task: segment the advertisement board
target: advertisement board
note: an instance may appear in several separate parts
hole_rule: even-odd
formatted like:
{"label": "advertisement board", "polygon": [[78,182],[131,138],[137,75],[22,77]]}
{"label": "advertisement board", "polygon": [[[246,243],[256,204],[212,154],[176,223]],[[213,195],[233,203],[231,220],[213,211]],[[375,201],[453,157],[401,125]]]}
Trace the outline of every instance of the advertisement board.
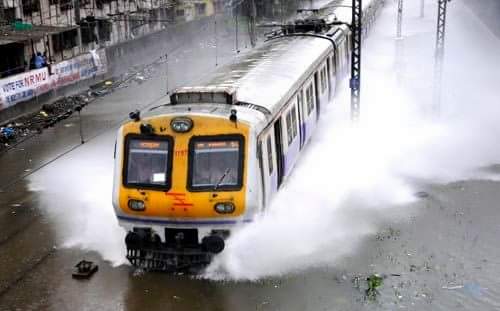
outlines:
{"label": "advertisement board", "polygon": [[44,68],[33,70],[2,79],[0,81],[0,110],[7,108],[19,102],[28,100],[34,97],[50,91],[52,88],[51,79],[48,70],[45,66]]}
{"label": "advertisement board", "polygon": [[33,70],[2,79],[0,79],[0,111],[13,105],[19,102],[25,101],[54,89],[75,83],[79,81],[95,77],[107,73],[107,63],[105,49],[91,51],[88,53],[54,64],[50,66],[50,75],[48,67]]}
{"label": "advertisement board", "polygon": [[104,49],[96,51],[92,51],[89,53],[78,56],[69,60],[63,61],[53,65],[51,68],[52,74],[51,79],[53,80],[54,88],[69,85],[85,79],[93,78],[96,76],[101,75],[107,72],[106,57]]}

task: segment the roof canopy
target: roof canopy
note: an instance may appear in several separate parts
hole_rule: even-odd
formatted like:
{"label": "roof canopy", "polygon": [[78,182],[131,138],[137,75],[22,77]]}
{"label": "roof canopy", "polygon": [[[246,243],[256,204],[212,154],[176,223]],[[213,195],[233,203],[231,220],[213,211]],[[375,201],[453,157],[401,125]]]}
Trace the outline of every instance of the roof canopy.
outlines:
{"label": "roof canopy", "polygon": [[0,45],[4,45],[17,42],[24,42],[32,40],[38,40],[46,36],[63,32],[78,28],[79,26],[75,25],[65,26],[59,26],[37,25],[33,25],[31,29],[25,30],[14,30],[12,26],[0,26]]}

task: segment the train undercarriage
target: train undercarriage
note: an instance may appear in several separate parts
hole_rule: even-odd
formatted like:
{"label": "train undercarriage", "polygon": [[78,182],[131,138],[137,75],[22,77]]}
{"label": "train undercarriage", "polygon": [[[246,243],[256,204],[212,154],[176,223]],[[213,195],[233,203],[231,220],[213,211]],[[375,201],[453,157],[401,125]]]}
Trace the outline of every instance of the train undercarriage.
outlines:
{"label": "train undercarriage", "polygon": [[149,271],[180,272],[186,272],[197,273],[209,264],[214,256],[222,251],[225,245],[224,239],[228,236],[228,231],[214,231],[209,235],[204,237],[199,244],[198,239],[198,233],[196,229],[177,229],[165,228],[165,242],[163,242],[158,234],[153,233],[150,228],[134,228],[133,231],[129,231],[125,239],[127,251],[126,257],[133,266],[139,268]]}

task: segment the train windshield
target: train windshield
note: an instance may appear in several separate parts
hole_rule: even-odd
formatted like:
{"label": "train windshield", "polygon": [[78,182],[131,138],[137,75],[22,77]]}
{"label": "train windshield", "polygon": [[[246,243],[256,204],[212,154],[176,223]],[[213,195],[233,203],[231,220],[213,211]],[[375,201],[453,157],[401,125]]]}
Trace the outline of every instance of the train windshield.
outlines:
{"label": "train windshield", "polygon": [[242,166],[243,156],[242,151],[243,137],[237,136],[218,138],[217,136],[208,138],[194,138],[190,145],[190,164],[189,185],[191,190],[236,190],[241,188],[242,178]]}
{"label": "train windshield", "polygon": [[127,142],[127,161],[125,175],[126,185],[132,186],[157,188],[165,188],[169,186],[170,173],[169,164],[169,157],[171,146],[169,139],[153,139],[155,140],[136,138],[129,138]]}

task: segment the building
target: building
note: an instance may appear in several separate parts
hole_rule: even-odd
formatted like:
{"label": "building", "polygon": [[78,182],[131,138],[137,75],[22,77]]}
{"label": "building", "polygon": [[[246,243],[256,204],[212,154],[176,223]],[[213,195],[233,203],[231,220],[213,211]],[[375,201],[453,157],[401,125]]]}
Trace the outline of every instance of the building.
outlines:
{"label": "building", "polygon": [[214,14],[214,0],[0,0],[0,68],[0,78],[33,69],[33,57],[38,53],[45,55],[50,64],[73,58],[95,49],[107,47],[143,36],[160,30],[166,27],[169,23],[190,21],[198,17]]}

